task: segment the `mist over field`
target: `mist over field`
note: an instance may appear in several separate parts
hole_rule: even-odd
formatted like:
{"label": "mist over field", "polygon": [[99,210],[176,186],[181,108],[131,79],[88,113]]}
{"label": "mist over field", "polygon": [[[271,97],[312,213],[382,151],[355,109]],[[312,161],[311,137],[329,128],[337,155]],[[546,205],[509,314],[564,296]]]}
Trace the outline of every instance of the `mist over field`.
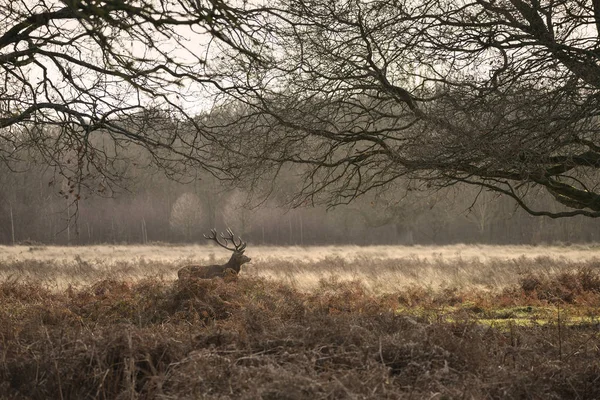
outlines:
{"label": "mist over field", "polygon": [[[313,246],[318,245],[389,245],[504,244],[528,244],[543,245],[600,242],[600,227],[594,219],[579,217],[556,219],[531,216],[516,206],[513,200],[466,186],[441,189],[435,192],[407,190],[409,182],[399,182],[380,193],[365,194],[349,205],[342,205],[329,209],[324,205],[306,205],[291,209],[289,201],[300,182],[298,176],[289,171],[273,183],[269,197],[265,199],[267,186],[243,190],[215,180],[208,175],[200,174],[190,184],[178,183],[151,169],[129,166],[127,176],[127,188],[112,194],[107,198],[95,195],[84,196],[75,203],[71,197],[64,199],[60,185],[49,171],[36,168],[13,175],[0,164],[0,182],[3,188],[0,198],[0,244],[38,243],[63,245],[172,243],[205,244],[203,236],[213,228],[230,227],[245,240],[255,245]],[[553,200],[541,193],[537,200],[541,207],[551,206]]]}

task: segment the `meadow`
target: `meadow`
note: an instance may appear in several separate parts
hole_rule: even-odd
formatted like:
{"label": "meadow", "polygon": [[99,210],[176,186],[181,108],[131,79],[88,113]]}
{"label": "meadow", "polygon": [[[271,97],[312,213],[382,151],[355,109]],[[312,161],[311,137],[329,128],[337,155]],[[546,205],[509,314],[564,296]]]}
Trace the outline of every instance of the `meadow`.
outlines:
{"label": "meadow", "polygon": [[412,246],[248,247],[247,254],[253,258],[236,279],[176,281],[176,270],[189,263],[209,264],[227,261],[227,251],[209,246],[121,246],[58,247],[37,245],[0,247],[0,398],[21,399],[199,399],[344,399],[561,398],[600,399],[600,246],[591,245],[553,246]]}

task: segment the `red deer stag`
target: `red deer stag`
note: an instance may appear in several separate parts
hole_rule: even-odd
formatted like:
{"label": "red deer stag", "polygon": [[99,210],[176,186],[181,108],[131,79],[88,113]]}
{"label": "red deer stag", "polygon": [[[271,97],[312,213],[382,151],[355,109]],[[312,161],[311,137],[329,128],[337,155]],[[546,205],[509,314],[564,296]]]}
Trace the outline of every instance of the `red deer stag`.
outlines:
{"label": "red deer stag", "polygon": [[[239,236],[237,243],[232,229],[227,229],[227,238],[222,232],[220,236],[223,241],[219,240],[216,229],[212,229],[210,236],[203,235],[206,239],[214,241],[220,246],[228,250],[233,251],[231,258],[226,264],[205,266],[197,265],[189,265],[182,268],[178,271],[178,276],[179,280],[194,278],[205,279],[210,279],[219,277],[223,278],[227,276],[236,275],[239,273],[241,265],[252,260],[244,254],[247,242],[243,242]],[[235,248],[228,247],[230,241]]]}

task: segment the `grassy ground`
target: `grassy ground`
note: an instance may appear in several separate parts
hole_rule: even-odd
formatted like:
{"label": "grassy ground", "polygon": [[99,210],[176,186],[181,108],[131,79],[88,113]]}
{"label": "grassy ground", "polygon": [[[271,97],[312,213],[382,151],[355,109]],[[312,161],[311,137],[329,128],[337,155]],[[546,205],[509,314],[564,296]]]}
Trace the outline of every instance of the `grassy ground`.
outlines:
{"label": "grassy ground", "polygon": [[[113,257],[94,248],[0,248],[0,398],[113,399],[243,398],[256,399],[344,399],[563,398],[600,399],[600,265],[593,248],[543,252],[543,248],[460,247],[462,252],[441,248],[405,248],[400,252],[392,248],[283,249],[247,251],[255,260],[236,280],[175,282],[174,277],[178,267],[193,261],[212,262],[226,256],[212,248],[175,248],[158,246],[145,254],[138,248],[115,247]],[[569,250],[578,256],[565,257]]]}
{"label": "grassy ground", "polygon": [[[484,290],[502,288],[517,284],[522,275],[529,273],[547,277],[568,270],[575,270],[587,265],[600,265],[600,246],[582,245],[564,247],[516,246],[476,246],[454,245],[450,246],[379,246],[274,247],[254,246],[246,251],[253,261],[243,266],[243,276],[266,278],[286,283],[300,290],[311,290],[319,286],[319,281],[333,277],[343,281],[359,280],[373,292],[390,292],[413,286],[476,288]],[[174,280],[178,269],[189,263],[210,264],[226,262],[230,253],[215,246],[174,246],[166,245],[144,246],[95,246],[81,247],[33,246],[0,246],[0,279],[13,279],[39,282],[50,288],[63,290],[71,286],[89,285],[99,280],[108,279],[135,281],[147,278]]]}

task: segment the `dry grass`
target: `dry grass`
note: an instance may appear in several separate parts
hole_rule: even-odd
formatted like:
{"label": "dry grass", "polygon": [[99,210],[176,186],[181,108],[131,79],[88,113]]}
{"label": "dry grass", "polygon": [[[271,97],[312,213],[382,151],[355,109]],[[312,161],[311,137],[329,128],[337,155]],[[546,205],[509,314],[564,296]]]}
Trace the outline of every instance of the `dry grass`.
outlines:
{"label": "dry grass", "polygon": [[[301,290],[314,290],[322,279],[335,278],[344,281],[360,280],[370,291],[387,293],[413,286],[474,288],[479,289],[498,289],[517,284],[522,276],[531,273],[544,277],[550,277],[559,272],[576,270],[584,266],[594,269],[600,268],[600,246],[541,247],[521,246],[477,246],[455,245],[434,247],[420,246],[383,246],[361,247],[356,246],[324,247],[251,247],[247,252],[254,260],[243,267],[242,274],[249,277],[261,277],[285,283]],[[151,277],[166,280],[174,280],[178,269],[189,263],[210,264],[225,262],[230,254],[216,247],[202,246],[105,246],[84,247],[0,246],[0,278],[41,282],[52,289],[63,290],[70,286],[88,285],[100,280],[110,279],[134,281]]]}
{"label": "dry grass", "polygon": [[[291,261],[302,261],[313,262],[332,257],[338,257],[346,259],[366,258],[391,259],[417,258],[422,259],[477,259],[483,262],[492,259],[504,259],[548,257],[554,259],[564,259],[579,261],[600,257],[600,244],[560,246],[506,246],[484,245],[458,245],[443,246],[295,246],[287,247],[261,246],[250,245],[247,252],[260,261],[287,259]],[[0,259],[71,260],[78,256],[85,260],[106,259],[117,261],[128,261],[139,258],[154,261],[201,260],[214,255],[224,255],[226,251],[214,246],[156,244],[144,246],[114,245],[104,245],[76,247],[34,245],[12,246],[0,246]]]}
{"label": "dry grass", "polygon": [[[512,323],[506,330],[479,323],[476,316],[490,304],[502,300],[506,294],[447,291],[428,293],[416,290],[374,296],[359,282],[322,281],[312,293],[302,293],[284,284],[249,277],[232,281],[192,281],[175,284],[146,279],[138,282],[102,281],[82,289],[58,293],[34,284],[8,283],[0,284],[0,398],[31,399],[224,399],[228,398],[269,399],[534,398],[554,399],[567,398],[594,399],[600,398],[600,360],[598,328],[595,324],[566,324],[560,321],[524,326]],[[526,294],[511,298],[514,304],[541,301]],[[400,311],[408,298],[420,313]],[[449,313],[440,310],[459,303],[466,306]],[[588,300],[593,294],[597,306],[600,293],[586,290]]]}
{"label": "dry grass", "polygon": [[[528,399],[600,399],[600,265],[592,248],[573,250],[578,255],[567,259],[564,249],[479,247],[427,248],[371,248],[343,247],[324,250],[254,248],[248,251],[255,261],[236,279],[174,282],[176,268],[191,261],[216,262],[227,257],[213,248],[191,247],[118,247],[100,246],[89,248],[0,248],[0,399],[380,399]],[[477,251],[491,251],[484,256]]]}

